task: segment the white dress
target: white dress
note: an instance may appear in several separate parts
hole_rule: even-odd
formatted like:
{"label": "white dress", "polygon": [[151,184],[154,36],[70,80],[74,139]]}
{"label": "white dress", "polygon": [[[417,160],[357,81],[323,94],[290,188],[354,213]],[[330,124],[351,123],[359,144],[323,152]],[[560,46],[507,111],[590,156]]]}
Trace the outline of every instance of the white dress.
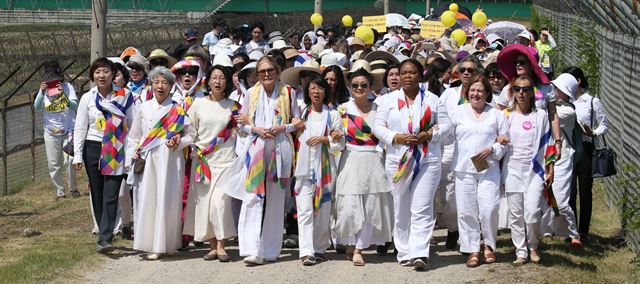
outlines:
{"label": "white dress", "polygon": [[[193,235],[195,241],[204,241],[214,238],[221,240],[236,236],[236,230],[231,209],[231,197],[227,195],[221,190],[217,190],[216,186],[223,172],[232,164],[236,157],[234,150],[237,134],[235,129],[231,136],[220,148],[206,156],[211,172],[211,180],[209,184],[195,182],[195,165],[196,159],[192,158],[191,176],[183,231],[183,235]],[[219,132],[227,127],[235,102],[229,99],[214,101],[204,98],[194,102],[188,112],[192,128],[197,132],[194,141],[195,145],[201,149],[206,149],[211,141],[216,138]],[[194,150],[191,155],[196,155]]]}
{"label": "white dress", "polygon": [[[156,253],[171,253],[181,246],[181,232],[182,188],[185,164],[185,158],[182,150],[193,142],[194,133],[190,127],[186,126],[184,130],[177,150],[171,150],[164,143],[148,151],[145,156],[146,163],[143,174],[135,178],[134,188],[137,192],[137,200],[134,215],[134,224],[135,238],[133,248],[142,251]],[[128,142],[128,153],[133,153],[140,142],[144,140],[149,132],[154,126],[171,108],[173,103],[170,97],[160,104],[154,99],[142,103],[134,119]],[[185,116],[185,125],[190,121]]]}
{"label": "white dress", "polygon": [[[384,161],[381,144],[363,145],[351,139],[347,139],[345,148],[342,153],[338,168],[338,174],[335,195],[336,219],[335,230],[338,244],[354,245],[359,249],[364,249],[372,245],[383,245],[391,240],[393,221],[392,217],[393,205],[390,189],[384,167]],[[364,118],[364,130],[368,129],[371,134],[376,114],[375,106]],[[350,101],[340,107],[345,109],[345,114],[362,117],[354,102]],[[347,127],[343,127],[342,131],[347,135],[351,133]]]}

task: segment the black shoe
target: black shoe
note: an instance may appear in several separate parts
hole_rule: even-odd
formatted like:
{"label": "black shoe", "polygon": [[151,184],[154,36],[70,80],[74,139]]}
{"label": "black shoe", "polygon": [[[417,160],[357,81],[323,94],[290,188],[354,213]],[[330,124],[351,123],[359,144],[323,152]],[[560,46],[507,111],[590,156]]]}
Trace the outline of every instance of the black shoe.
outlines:
{"label": "black shoe", "polygon": [[338,244],[335,249],[337,254],[346,254],[346,246]]}
{"label": "black shoe", "polygon": [[386,245],[381,245],[377,246],[376,250],[378,254],[379,255],[383,255],[387,254],[389,246],[385,244]]}
{"label": "black shoe", "polygon": [[205,243],[203,242],[201,242],[193,241],[194,247],[198,248],[202,248],[205,247]]}
{"label": "black shoe", "polygon": [[96,252],[103,253],[107,253],[113,251],[114,249],[113,245],[109,242],[105,241],[98,241],[97,245],[96,246]]}
{"label": "black shoe", "polygon": [[314,256],[317,262],[321,262],[326,261],[326,256],[323,254],[319,253],[315,253]]}
{"label": "black shoe", "polygon": [[81,197],[81,196],[80,192],[76,190],[77,191],[72,191],[71,194],[74,199],[77,198]]}
{"label": "black shoe", "polygon": [[123,239],[129,240],[133,240],[132,233],[132,231],[130,227],[123,227],[122,231],[122,235]]}
{"label": "black shoe", "polygon": [[457,242],[459,238],[459,232],[457,231],[452,232],[448,231],[447,234],[447,236],[445,246],[448,250],[452,250],[456,248]]}
{"label": "black shoe", "polygon": [[189,250],[189,243],[191,242],[183,240],[182,243],[181,247],[176,250],[179,251],[185,251]]}

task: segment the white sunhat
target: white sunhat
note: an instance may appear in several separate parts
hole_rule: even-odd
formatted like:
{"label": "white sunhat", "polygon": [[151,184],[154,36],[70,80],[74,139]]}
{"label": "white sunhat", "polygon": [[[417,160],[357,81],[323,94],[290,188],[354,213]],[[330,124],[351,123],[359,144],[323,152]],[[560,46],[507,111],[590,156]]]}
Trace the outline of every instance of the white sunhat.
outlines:
{"label": "white sunhat", "polygon": [[251,52],[250,51],[249,57],[251,61],[257,61],[261,59],[264,55],[263,52],[255,50]]}
{"label": "white sunhat", "polygon": [[578,83],[575,77],[568,73],[564,73],[559,75],[556,79],[551,82],[556,88],[569,97],[570,97],[571,101],[575,101],[575,93],[578,88]]}
{"label": "white sunhat", "polygon": [[219,54],[214,57],[213,63],[214,67],[215,65],[219,65],[227,67],[232,67],[233,65],[233,64],[229,56],[223,54]]}

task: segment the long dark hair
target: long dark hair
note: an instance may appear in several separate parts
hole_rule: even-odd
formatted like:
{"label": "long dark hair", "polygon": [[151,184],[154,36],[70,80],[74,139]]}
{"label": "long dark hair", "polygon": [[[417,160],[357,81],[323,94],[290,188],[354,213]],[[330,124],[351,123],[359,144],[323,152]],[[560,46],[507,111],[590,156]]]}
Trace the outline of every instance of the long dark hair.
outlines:
{"label": "long dark hair", "polygon": [[383,81],[383,86],[389,88],[387,81],[389,74],[390,70],[394,69],[398,69],[398,73],[399,75],[399,70],[400,64],[398,63],[391,63],[393,64],[389,65],[384,74]]}
{"label": "long dark hair", "polygon": [[330,72],[334,73],[337,81],[335,91],[329,90],[328,95],[329,101],[338,105],[349,101],[350,97],[342,70],[339,66],[335,65],[331,65],[324,69],[322,73],[322,78],[325,78],[326,74]]}
{"label": "long dark hair", "polygon": [[323,99],[323,104],[327,106],[330,101],[329,100],[329,86],[325,79],[318,74],[314,72],[310,72],[308,76],[309,76],[309,82],[306,87],[304,91],[304,100],[305,104],[309,107],[311,107],[311,101],[309,91],[312,82],[313,83],[314,83],[325,90],[325,95]]}
{"label": "long dark hair", "polygon": [[205,82],[206,88],[208,93],[211,94],[211,90],[209,84],[210,79],[212,74],[214,70],[219,70],[223,73],[226,82],[224,92],[224,97],[227,99],[233,90],[233,87],[232,74],[228,67],[227,67],[220,65],[215,65],[208,71],[207,72]]}
{"label": "long dark hair", "polygon": [[580,82],[579,86],[584,90],[588,89],[589,83],[584,73],[580,68],[576,66],[571,66],[573,67],[569,67],[562,71],[562,73],[568,73],[572,75],[575,79],[580,81]]}
{"label": "long dark hair", "polygon": [[428,90],[438,96],[438,97],[444,92],[445,88],[440,79],[451,66],[451,62],[442,58],[435,58],[431,63],[427,65],[427,70],[425,80],[428,84]]}

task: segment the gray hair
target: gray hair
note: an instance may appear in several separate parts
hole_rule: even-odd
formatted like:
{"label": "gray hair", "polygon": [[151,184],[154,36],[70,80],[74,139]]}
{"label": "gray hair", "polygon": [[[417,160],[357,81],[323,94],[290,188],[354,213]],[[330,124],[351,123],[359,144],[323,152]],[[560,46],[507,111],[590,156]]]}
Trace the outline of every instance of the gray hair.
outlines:
{"label": "gray hair", "polygon": [[150,72],[148,77],[151,82],[153,82],[153,79],[157,77],[157,76],[161,76],[165,78],[170,84],[172,86],[174,85],[176,81],[176,77],[175,76],[171,71],[171,70],[163,66],[158,66],[153,69]]}
{"label": "gray hair", "polygon": [[210,62],[210,55],[203,47],[198,45],[194,45],[189,48],[185,54],[184,57],[194,56],[195,57],[201,58],[203,62]]}
{"label": "gray hair", "polygon": [[472,55],[469,55],[460,61],[457,66],[457,70],[459,71],[461,67],[462,64],[466,62],[472,62],[476,65],[475,70],[476,68],[476,73],[481,74],[485,73],[484,72],[484,67],[480,61],[475,55],[471,54]]}

